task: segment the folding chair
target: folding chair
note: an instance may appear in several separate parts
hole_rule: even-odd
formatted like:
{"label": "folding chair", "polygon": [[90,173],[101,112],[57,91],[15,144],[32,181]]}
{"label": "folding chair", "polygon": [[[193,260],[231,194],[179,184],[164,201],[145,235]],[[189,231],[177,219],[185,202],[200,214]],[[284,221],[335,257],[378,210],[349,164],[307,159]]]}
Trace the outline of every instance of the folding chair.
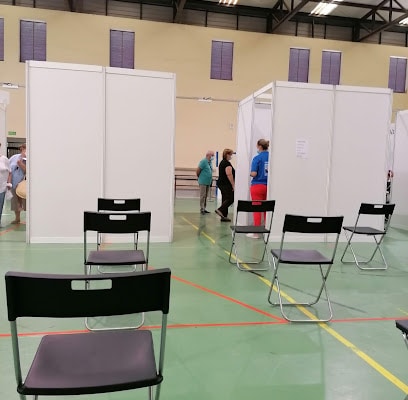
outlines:
{"label": "folding chair", "polygon": [[[5,275],[8,316],[10,322],[15,374],[17,383],[17,390],[21,400],[25,400],[27,395],[33,395],[35,400],[40,396],[67,396],[114,392],[149,387],[149,400],[153,400],[153,390],[156,400],[160,397],[160,384],[163,379],[164,356],[169,302],[171,270],[166,268],[157,270],[123,274],[95,275],[62,275],[9,272]],[[161,311],[160,339],[149,330],[106,331],[102,332],[67,334],[58,333],[45,335],[41,340],[29,369],[20,360],[18,328],[21,317],[47,318],[81,318],[89,316],[99,316],[120,315],[155,311]],[[93,290],[85,290],[85,285],[90,279],[101,289]],[[155,360],[155,350],[159,352],[158,361]],[[28,372],[23,380],[22,370]],[[24,360],[29,359],[24,349]]]}
{"label": "folding chair", "polygon": [[[124,199],[118,199],[98,198],[97,204],[97,208],[98,212],[116,212],[120,213],[121,212],[140,212],[141,202],[140,198]],[[137,231],[134,235],[134,242],[137,243],[138,241],[138,235]],[[98,244],[102,243],[101,242],[101,235],[102,234],[98,233]]]}
{"label": "folding chair", "polygon": [[[387,232],[395,206],[395,204],[379,204],[361,203],[357,218],[354,226],[344,226],[343,230],[347,240],[347,244],[341,257],[341,261],[346,264],[355,263],[360,270],[385,270],[389,268],[381,248],[381,244]],[[358,260],[355,252],[351,244],[352,239],[354,235],[366,235],[372,237],[376,245],[372,254],[367,261]],[[368,226],[359,226],[359,220],[362,215],[375,215],[384,216],[384,229],[378,229]],[[362,267],[362,265],[369,264],[373,259],[378,250],[380,254],[384,265],[384,267]],[[346,252],[349,247],[353,256],[354,261],[345,261],[344,259]]]}
{"label": "folding chair", "polygon": [[[263,262],[266,252],[270,234],[273,217],[275,206],[275,200],[254,201],[238,200],[237,209],[235,216],[235,224],[231,225],[232,241],[229,257],[229,262],[232,264],[236,264],[237,268],[242,271],[253,271],[268,270],[270,266],[263,268],[255,268],[247,269],[243,267],[243,264],[253,264],[258,265]],[[261,256],[254,261],[242,261],[238,254],[238,248],[237,243],[238,235],[244,236],[247,234],[258,234],[263,241],[263,247]],[[258,226],[250,225],[241,225],[238,223],[240,216],[255,212],[260,212],[265,213],[265,225]],[[232,259],[232,253],[235,257],[235,263]]]}
{"label": "folding chair", "polygon": [[[339,238],[341,231],[343,220],[343,216],[329,217],[318,217],[294,215],[287,214],[284,220],[283,231],[279,249],[272,249],[271,252],[273,264],[273,275],[267,301],[274,306],[279,305],[283,317],[287,320],[293,322],[326,322],[331,320],[333,316],[332,308],[326,285],[327,279],[334,261]],[[290,264],[305,267],[314,265],[318,265],[322,282],[317,295],[308,302],[283,302],[281,289],[278,274],[281,264]],[[325,234],[335,234],[334,244],[332,245],[328,255],[316,249],[292,249],[287,243],[286,238],[286,234],[291,232],[296,233],[302,233],[313,236]],[[304,306],[309,307],[315,305],[320,300],[323,290],[325,293],[329,312],[327,318],[299,319],[289,318],[285,312],[284,306]],[[271,297],[274,284],[276,284],[278,298],[278,302],[272,302]]]}
{"label": "folding chair", "polygon": [[398,329],[401,331],[404,341],[404,342],[408,349],[408,320],[397,320],[395,321],[396,325],[397,329]]}
{"label": "folding chair", "polygon": [[[150,241],[151,212],[128,213],[104,212],[84,212],[84,271],[86,275],[91,274],[93,266],[97,266],[99,272],[106,273],[101,267],[109,267],[111,272],[112,267],[117,268],[125,266],[132,266],[132,270],[135,271],[138,265],[142,265],[142,270],[146,270],[148,265]],[[138,249],[138,240],[133,240],[132,249],[120,250],[103,250],[98,236],[102,233],[111,234],[133,234],[146,231],[147,235],[145,250]],[[88,251],[89,243],[88,234],[91,232],[96,232],[97,236],[96,250]],[[121,327],[116,329],[130,329],[140,327],[144,322],[144,315],[142,314],[140,323],[134,326]],[[104,330],[113,328],[91,328],[86,318],[85,325],[90,330]]]}
{"label": "folding chair", "polygon": [[[86,212],[84,214],[84,258],[85,274],[91,273],[91,266],[118,266],[129,265],[133,266],[142,265],[145,270],[148,263],[150,242],[151,212],[127,213],[105,212]],[[100,242],[98,238],[96,245],[96,250],[88,252],[89,239],[88,238],[88,233],[93,231],[99,234],[137,234],[141,232],[147,232],[146,251],[138,249],[138,240],[133,240],[133,250],[102,250]]]}
{"label": "folding chair", "polygon": [[140,198],[124,199],[116,199],[98,198],[97,207],[98,211],[110,211],[125,212],[140,211],[141,203]]}

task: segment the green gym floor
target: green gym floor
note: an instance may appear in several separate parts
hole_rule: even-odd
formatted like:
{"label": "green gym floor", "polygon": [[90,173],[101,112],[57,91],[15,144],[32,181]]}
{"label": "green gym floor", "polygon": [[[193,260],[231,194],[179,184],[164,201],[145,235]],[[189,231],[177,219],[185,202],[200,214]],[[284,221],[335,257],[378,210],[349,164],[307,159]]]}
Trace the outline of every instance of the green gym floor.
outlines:
{"label": "green gym floor", "polygon": [[[149,265],[154,268],[170,267],[172,271],[172,289],[164,373],[161,400],[246,400],[250,399],[305,400],[408,400],[408,350],[399,331],[395,327],[395,319],[408,318],[408,232],[390,229],[384,243],[384,252],[389,264],[388,271],[360,271],[355,266],[342,264],[339,259],[345,244],[339,243],[337,260],[329,276],[327,284],[333,306],[334,318],[330,323],[288,323],[282,317],[279,309],[266,302],[272,271],[253,273],[240,271],[228,261],[231,238],[229,223],[222,223],[214,212],[215,202],[209,202],[210,214],[202,216],[198,213],[198,199],[177,199],[175,204],[174,239],[173,243],[151,243]],[[64,273],[82,273],[82,245],[25,244],[25,225],[9,225],[12,217],[6,207],[0,232],[1,273],[11,270]],[[3,283],[1,279],[0,360],[0,400],[18,399],[15,382]],[[84,330],[84,321],[52,321],[43,326],[32,320],[24,320],[21,339],[23,360],[30,360],[42,333]],[[315,282],[312,272],[306,273],[295,268],[287,275],[288,283],[282,285],[282,290],[294,300],[312,291]],[[91,399],[147,399],[147,389],[104,395],[82,396]],[[324,312],[324,303],[310,312],[295,308],[291,314],[311,318]],[[262,242],[248,239],[243,247],[244,255],[250,256]],[[369,244],[360,244],[358,252],[367,253]],[[302,289],[295,289],[295,280],[301,281]]]}

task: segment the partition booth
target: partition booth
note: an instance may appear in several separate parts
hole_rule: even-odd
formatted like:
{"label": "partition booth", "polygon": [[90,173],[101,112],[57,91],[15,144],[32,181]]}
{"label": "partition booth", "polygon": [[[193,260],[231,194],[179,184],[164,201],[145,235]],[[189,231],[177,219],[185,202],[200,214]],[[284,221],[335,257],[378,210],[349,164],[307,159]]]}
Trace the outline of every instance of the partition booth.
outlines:
{"label": "partition booth", "polygon": [[27,241],[33,243],[79,243],[83,241],[83,211],[96,211],[98,197],[117,198],[141,198],[141,210],[152,211],[151,241],[168,242],[172,240],[173,230],[174,137],[175,127],[175,74],[159,72],[93,66],[29,61],[26,68],[27,97],[28,189]]}
{"label": "partition booth", "polygon": [[396,114],[395,128],[394,161],[393,166],[393,170],[394,176],[392,181],[391,194],[392,202],[396,204],[394,214],[391,221],[391,226],[398,228],[408,230],[408,163],[407,159],[408,139],[408,110],[400,111]]}
{"label": "partition booth", "polygon": [[[281,235],[284,217],[286,213],[326,216],[344,215],[344,225],[353,225],[361,202],[384,203],[386,199],[387,163],[387,147],[392,109],[392,91],[388,89],[281,82],[273,82],[240,102],[238,117],[236,183],[235,199],[250,199],[249,187],[250,181],[249,173],[251,160],[256,153],[256,142],[260,137],[270,140],[270,153],[268,183],[268,199],[276,199],[276,205],[271,240],[277,240]],[[383,221],[378,217],[377,226],[382,227]]]}
{"label": "partition booth", "polygon": [[6,119],[6,113],[7,107],[10,102],[10,96],[8,92],[4,91],[0,91],[0,143],[2,147],[2,149],[0,154],[7,156],[7,150]]}

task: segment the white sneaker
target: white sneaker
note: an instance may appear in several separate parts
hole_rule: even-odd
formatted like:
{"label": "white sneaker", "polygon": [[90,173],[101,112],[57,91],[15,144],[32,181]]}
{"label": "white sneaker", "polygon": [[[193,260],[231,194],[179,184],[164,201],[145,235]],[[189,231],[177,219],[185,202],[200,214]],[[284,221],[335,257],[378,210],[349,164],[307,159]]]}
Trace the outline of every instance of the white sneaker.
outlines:
{"label": "white sneaker", "polygon": [[259,239],[261,237],[257,234],[253,233],[250,233],[246,234],[247,237],[255,239]]}

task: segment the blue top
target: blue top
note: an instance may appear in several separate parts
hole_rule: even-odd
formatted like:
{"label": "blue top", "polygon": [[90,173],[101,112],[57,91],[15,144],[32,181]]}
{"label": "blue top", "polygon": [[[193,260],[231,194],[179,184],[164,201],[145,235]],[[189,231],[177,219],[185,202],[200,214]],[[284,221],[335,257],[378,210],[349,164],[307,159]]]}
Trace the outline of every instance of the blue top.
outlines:
{"label": "blue top", "polygon": [[18,165],[17,162],[22,157],[21,153],[13,155],[9,160],[10,164],[10,165],[12,184],[12,188],[16,188],[19,182],[20,183],[23,179],[24,181],[25,173]]}
{"label": "blue top", "polygon": [[260,184],[267,185],[268,176],[269,162],[269,151],[262,151],[257,155],[253,158],[251,166],[251,172],[257,172],[257,176],[252,178],[251,185]]}
{"label": "blue top", "polygon": [[200,161],[198,166],[201,170],[201,171],[198,178],[198,183],[201,185],[205,185],[210,186],[212,183],[212,163],[206,158],[205,158]]}

